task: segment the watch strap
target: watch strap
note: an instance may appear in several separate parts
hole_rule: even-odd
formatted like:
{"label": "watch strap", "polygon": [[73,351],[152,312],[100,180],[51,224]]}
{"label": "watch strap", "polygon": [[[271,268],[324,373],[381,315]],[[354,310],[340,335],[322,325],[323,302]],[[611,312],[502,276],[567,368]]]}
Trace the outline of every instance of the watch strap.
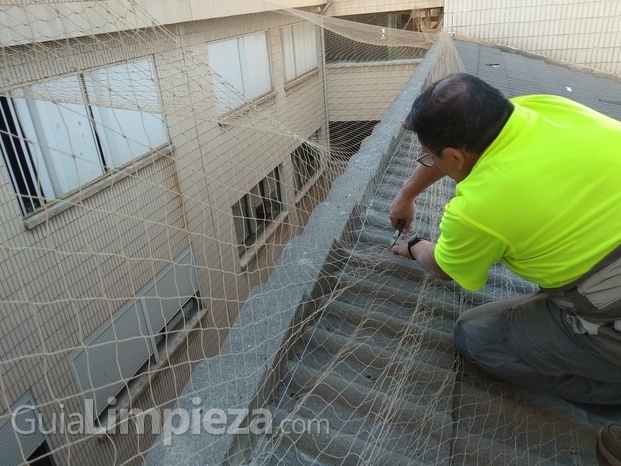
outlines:
{"label": "watch strap", "polygon": [[413,236],[408,242],[408,252],[413,260],[417,260],[416,259],[412,253],[411,249],[414,245],[423,240],[425,240],[424,238],[416,236]]}

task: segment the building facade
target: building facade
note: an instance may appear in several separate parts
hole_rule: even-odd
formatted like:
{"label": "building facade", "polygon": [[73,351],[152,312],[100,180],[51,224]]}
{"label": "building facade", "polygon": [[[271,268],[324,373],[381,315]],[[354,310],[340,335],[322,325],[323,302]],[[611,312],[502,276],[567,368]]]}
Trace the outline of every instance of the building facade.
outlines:
{"label": "building facade", "polygon": [[[236,11],[237,16],[218,18],[216,12],[203,12],[198,20],[186,21],[189,9],[170,8],[173,24],[125,30],[122,12],[99,28],[96,12],[84,28],[65,35],[55,22],[68,26],[83,4],[75,2],[67,7],[76,11],[50,20],[38,30],[36,21],[15,28],[3,47],[1,172],[2,274],[2,420],[0,424],[3,464],[17,464],[44,454],[51,464],[138,464],[153,438],[109,414],[130,409],[164,408],[173,403],[196,362],[216,354],[249,290],[265,279],[288,239],[297,232],[329,187],[326,153],[302,142],[307,139],[326,146],[327,128],[321,35],[313,24],[283,13]],[[3,9],[5,24],[23,17],[52,16],[54,9],[31,5]],[[82,416],[85,425],[66,429],[70,414]],[[43,425],[32,434],[25,434],[33,420]],[[140,24],[141,10],[129,11]],[[24,44],[27,34],[41,39]],[[271,116],[258,126],[257,115]]]}

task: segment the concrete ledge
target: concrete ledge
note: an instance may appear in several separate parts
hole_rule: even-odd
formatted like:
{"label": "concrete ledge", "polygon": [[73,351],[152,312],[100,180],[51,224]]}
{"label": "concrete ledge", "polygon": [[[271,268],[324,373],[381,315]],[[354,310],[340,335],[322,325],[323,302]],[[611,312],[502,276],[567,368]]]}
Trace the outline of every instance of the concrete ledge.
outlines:
{"label": "concrete ledge", "polygon": [[[425,84],[439,49],[434,45],[405,87],[397,96],[388,112],[369,137],[364,140],[359,151],[351,160],[345,173],[335,181],[326,201],[315,209],[303,233],[292,240],[285,248],[277,266],[266,283],[253,289],[221,349],[221,354],[198,365],[179,398],[177,407],[192,412],[199,409],[252,409],[269,401],[278,378],[278,367],[294,344],[295,336],[303,326],[308,314],[313,312],[315,299],[329,291],[334,270],[341,264],[340,249],[351,240],[351,233],[364,216],[372,195],[394,150],[403,134],[402,124],[406,117],[413,101]],[[215,435],[206,432],[202,428],[195,435],[190,428],[184,434],[167,436],[163,432],[157,439],[145,462],[148,466],[178,464],[191,465],[220,465],[225,461],[238,462],[253,444],[253,439],[238,439],[232,451],[234,435],[227,434]],[[200,397],[200,404],[192,403],[194,397]]]}

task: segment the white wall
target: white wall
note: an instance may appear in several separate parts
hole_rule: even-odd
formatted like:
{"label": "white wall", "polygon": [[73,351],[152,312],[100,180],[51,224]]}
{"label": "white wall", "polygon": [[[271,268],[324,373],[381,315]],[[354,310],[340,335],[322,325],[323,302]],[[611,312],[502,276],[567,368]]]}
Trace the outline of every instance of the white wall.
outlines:
{"label": "white wall", "polygon": [[395,97],[404,86],[418,65],[418,60],[409,60],[390,63],[363,63],[331,64],[327,66],[328,113],[330,121],[364,121],[381,120],[392,103]]}
{"label": "white wall", "polygon": [[505,1],[489,0],[445,0],[445,27],[447,31],[486,40],[540,54],[556,59],[581,65],[616,74],[621,74],[621,0],[509,0]]}
{"label": "white wall", "polygon": [[434,8],[443,6],[444,0],[411,0],[407,1],[401,0],[333,0],[325,13],[330,16],[342,16],[382,12],[401,11],[425,8]]}
{"label": "white wall", "polygon": [[274,2],[263,0],[237,0],[231,1],[217,0],[137,0],[133,2],[126,0],[99,0],[94,2],[76,1],[63,3],[59,2],[14,2],[16,5],[0,5],[0,45],[13,45],[30,43],[36,41],[56,40],[69,37],[78,37],[94,34],[106,33],[156,25],[167,25],[176,23],[270,11],[286,8],[298,8],[325,4],[325,0],[281,0]]}

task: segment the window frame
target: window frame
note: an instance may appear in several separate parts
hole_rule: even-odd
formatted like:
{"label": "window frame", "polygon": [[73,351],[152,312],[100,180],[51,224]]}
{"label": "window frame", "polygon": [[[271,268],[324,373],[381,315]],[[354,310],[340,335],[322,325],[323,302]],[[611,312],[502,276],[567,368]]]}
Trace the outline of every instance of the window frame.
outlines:
{"label": "window frame", "polygon": [[[10,95],[0,97],[0,127],[3,131],[0,140],[0,151],[10,178],[23,216],[27,217],[37,213],[51,203],[68,198],[99,180],[119,171],[160,148],[170,145],[170,137],[165,115],[136,110],[101,107],[96,96],[93,75],[103,72],[125,73],[130,86],[134,85],[135,73],[147,73],[147,80],[153,83],[152,96],[161,106],[162,98],[154,55],[150,55],[136,59],[85,70],[80,73],[53,77],[41,83],[16,90]],[[82,178],[77,167],[74,183],[56,178],[66,172],[67,160],[59,162],[54,153],[62,154],[63,148],[73,148],[71,126],[63,126],[62,131],[66,133],[69,146],[45,144],[40,138],[46,138],[54,122],[46,118],[48,109],[84,122],[83,132],[90,148],[87,157],[79,160],[93,164],[93,173]],[[57,87],[65,81],[75,83],[76,98],[83,99],[79,104],[47,101],[29,97],[37,94],[36,85],[43,89]],[[126,141],[128,145],[115,152],[108,141],[114,131],[103,123],[101,116],[104,112],[117,119],[117,139]],[[134,138],[127,138],[120,123],[129,120],[145,131]],[[127,159],[122,163],[113,163],[122,156]],[[72,156],[73,150],[64,154]],[[127,92],[123,88],[115,92]],[[90,82],[91,95],[87,90]]]}
{"label": "window frame", "polygon": [[[255,244],[268,227],[283,213],[284,209],[282,180],[281,176],[282,170],[280,165],[275,168],[247,193],[242,196],[232,207],[232,212],[236,243],[240,258]],[[268,203],[272,208],[266,209]],[[272,207],[276,205],[276,210]],[[252,201],[253,197],[257,200]]]}

